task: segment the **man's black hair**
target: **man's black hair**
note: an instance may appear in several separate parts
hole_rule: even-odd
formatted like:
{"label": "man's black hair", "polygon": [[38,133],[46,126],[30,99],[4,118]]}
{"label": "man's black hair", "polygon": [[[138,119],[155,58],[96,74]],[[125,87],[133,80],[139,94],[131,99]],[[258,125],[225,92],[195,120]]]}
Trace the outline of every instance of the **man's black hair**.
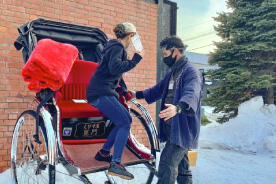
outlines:
{"label": "man's black hair", "polygon": [[173,48],[178,48],[181,54],[183,54],[184,50],[185,52],[186,47],[183,42],[179,37],[175,36],[169,36],[171,37],[167,37],[160,42],[160,48],[166,48],[167,50]]}

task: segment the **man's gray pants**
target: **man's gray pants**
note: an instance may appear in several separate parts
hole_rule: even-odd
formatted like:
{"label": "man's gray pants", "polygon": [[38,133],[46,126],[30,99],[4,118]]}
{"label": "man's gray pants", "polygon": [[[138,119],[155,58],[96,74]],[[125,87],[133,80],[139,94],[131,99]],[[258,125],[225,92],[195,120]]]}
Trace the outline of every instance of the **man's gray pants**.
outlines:
{"label": "man's gray pants", "polygon": [[[159,178],[157,184],[175,184],[175,180],[179,184],[192,184],[192,174],[189,168],[188,151],[188,150],[174,144],[171,144],[168,138],[168,133],[167,136],[167,141],[165,147],[162,152],[160,157],[160,161],[158,171]],[[170,128],[171,127],[167,125],[166,129]],[[166,130],[166,132],[170,132],[170,130]]]}

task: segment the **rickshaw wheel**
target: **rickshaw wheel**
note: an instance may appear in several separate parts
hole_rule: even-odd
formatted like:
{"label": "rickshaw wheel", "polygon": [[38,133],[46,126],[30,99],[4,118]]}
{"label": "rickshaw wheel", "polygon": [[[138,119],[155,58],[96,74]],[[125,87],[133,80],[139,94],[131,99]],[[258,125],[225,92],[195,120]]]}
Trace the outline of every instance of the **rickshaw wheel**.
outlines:
{"label": "rickshaw wheel", "polygon": [[[132,118],[131,132],[134,136],[136,140],[139,144],[143,144],[145,147],[143,148],[150,150],[151,154],[156,158],[156,151],[153,147],[153,140],[152,135],[148,126],[148,124],[144,117],[138,112],[135,110],[131,108],[130,111]],[[134,179],[132,180],[128,180],[122,179],[117,176],[113,176],[109,175],[109,182],[104,182],[107,184],[148,184],[152,183],[154,176],[154,175],[144,163],[141,163],[141,164],[126,166],[125,167],[128,171],[134,175]],[[156,167],[156,162],[154,161],[149,163],[152,167]]]}
{"label": "rickshaw wheel", "polygon": [[39,130],[39,139],[42,143],[37,143],[34,138],[36,127],[36,112],[32,110],[27,110],[22,113],[19,117],[16,123],[13,134],[11,149],[11,166],[13,183],[23,184],[28,183],[41,183],[50,184],[55,183],[55,166],[49,164],[48,159],[48,147],[46,130],[42,119],[40,117]]}

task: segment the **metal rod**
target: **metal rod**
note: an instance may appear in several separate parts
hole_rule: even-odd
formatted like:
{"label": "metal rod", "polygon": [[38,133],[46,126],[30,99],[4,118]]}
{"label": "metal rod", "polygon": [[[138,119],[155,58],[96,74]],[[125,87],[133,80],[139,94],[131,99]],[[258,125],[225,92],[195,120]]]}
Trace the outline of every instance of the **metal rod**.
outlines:
{"label": "metal rod", "polygon": [[38,130],[39,124],[39,118],[40,110],[48,101],[53,95],[55,92],[56,91],[52,91],[51,89],[51,91],[47,97],[41,101],[37,108],[36,119],[36,132],[34,136],[33,137],[35,138],[35,142],[37,142],[39,144],[43,143],[39,140]]}

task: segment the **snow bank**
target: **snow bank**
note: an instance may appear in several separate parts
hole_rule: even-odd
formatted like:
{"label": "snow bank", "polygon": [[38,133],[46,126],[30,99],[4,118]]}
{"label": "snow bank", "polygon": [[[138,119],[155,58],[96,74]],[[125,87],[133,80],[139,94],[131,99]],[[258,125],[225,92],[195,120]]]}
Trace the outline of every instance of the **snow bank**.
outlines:
{"label": "snow bank", "polygon": [[0,184],[8,184],[12,183],[11,176],[11,172],[9,168],[8,170],[7,170],[2,173],[0,173]]}
{"label": "snow bank", "polygon": [[200,137],[203,143],[207,141],[214,146],[218,146],[223,147],[227,149],[232,149],[245,152],[258,153],[276,153],[276,105],[264,105],[262,97],[256,97],[240,105],[238,109],[238,116],[221,125],[215,122],[208,125],[202,127],[202,131]]}

